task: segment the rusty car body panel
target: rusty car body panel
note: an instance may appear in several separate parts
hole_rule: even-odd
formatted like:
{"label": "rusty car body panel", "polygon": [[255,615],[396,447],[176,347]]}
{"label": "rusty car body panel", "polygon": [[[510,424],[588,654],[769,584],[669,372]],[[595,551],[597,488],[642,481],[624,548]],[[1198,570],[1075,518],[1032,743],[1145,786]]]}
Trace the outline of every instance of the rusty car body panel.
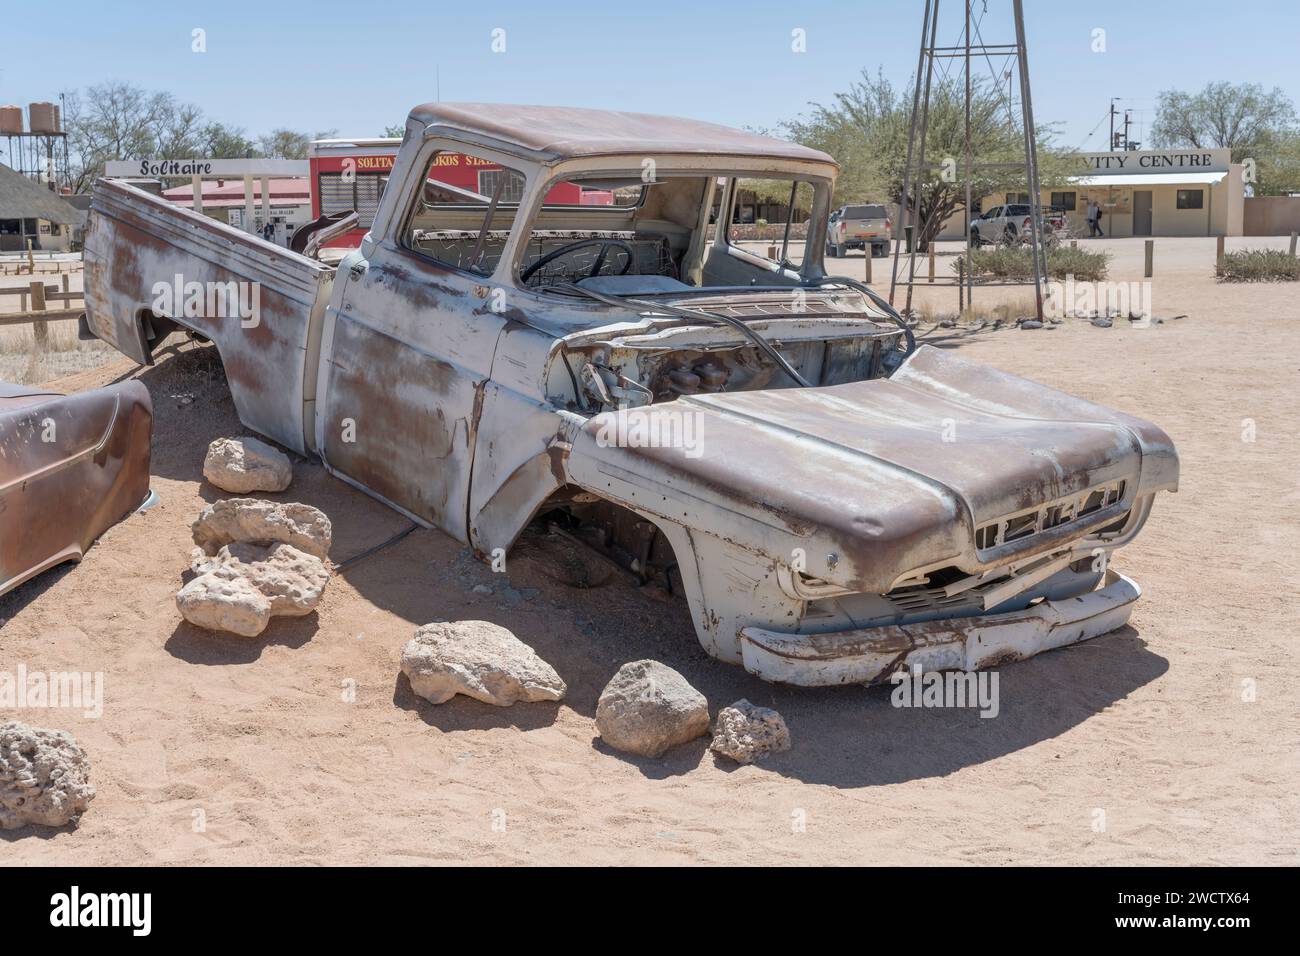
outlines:
{"label": "rusty car body panel", "polygon": [[[162,330],[181,325],[211,338],[222,356],[242,421],[291,448],[319,455],[329,471],[424,524],[441,528],[485,557],[505,555],[531,522],[586,541],[638,578],[684,591],[700,641],[710,653],[771,680],[821,684],[873,682],[922,659],[968,669],[1090,637],[1123,624],[1139,591],[1105,562],[1140,531],[1158,491],[1177,489],[1178,458],[1166,434],[1147,422],[933,348],[909,349],[910,333],[871,290],[825,273],[821,256],[837,165],[830,156],[793,144],[690,120],[576,109],[441,103],[415,108],[370,232],[335,270],[111,182],[97,185],[87,244],[87,302],[92,330],[141,362]],[[803,257],[772,260],[736,245],[711,223],[711,210],[730,210],[749,176],[786,180],[812,197]],[[186,280],[266,282],[261,329],[228,318],[156,312],[148,290],[175,272]],[[517,198],[438,186],[431,178],[439,158],[473,154],[477,164],[517,176]],[[600,206],[548,203],[557,182],[626,197]]]}
{"label": "rusty car body panel", "polygon": [[0,595],[55,565],[79,559],[103,532],[139,507],[148,497],[152,408],[149,394],[142,382],[130,382],[69,395],[30,386],[0,384]]}
{"label": "rusty car body panel", "polygon": [[[88,219],[84,253],[86,309],[89,330],[141,365],[151,362],[152,347],[178,324],[213,340],[220,350],[235,406],[245,424],[298,452],[306,452],[316,373],[321,318],[332,284],[334,269],[121,182],[104,178],[96,182],[93,199],[95,214]],[[256,283],[259,315],[255,324],[242,322],[225,295],[216,310],[205,308],[194,315],[173,315],[170,306],[184,306],[184,296],[159,297],[156,290],[174,289],[179,275],[184,283],[199,283],[206,289],[232,289],[237,298],[241,283]]]}

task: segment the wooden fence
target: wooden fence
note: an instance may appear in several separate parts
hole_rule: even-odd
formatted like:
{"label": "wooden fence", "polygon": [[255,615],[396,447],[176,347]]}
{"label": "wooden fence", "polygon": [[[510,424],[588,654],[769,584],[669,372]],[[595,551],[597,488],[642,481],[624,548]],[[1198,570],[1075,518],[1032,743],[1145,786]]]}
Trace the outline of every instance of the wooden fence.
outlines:
{"label": "wooden fence", "polygon": [[19,311],[15,313],[0,313],[0,326],[31,324],[38,345],[48,340],[47,322],[76,320],[85,312],[83,292],[69,290],[69,275],[63,274],[59,285],[47,284],[40,280],[34,281],[25,287],[0,288],[0,297],[19,297]]}

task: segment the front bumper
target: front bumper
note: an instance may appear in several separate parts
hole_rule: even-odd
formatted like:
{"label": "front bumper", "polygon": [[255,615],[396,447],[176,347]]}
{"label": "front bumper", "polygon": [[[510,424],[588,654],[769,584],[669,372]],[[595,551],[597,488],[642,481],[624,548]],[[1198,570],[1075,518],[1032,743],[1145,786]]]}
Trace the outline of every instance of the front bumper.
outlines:
{"label": "front bumper", "polygon": [[820,634],[786,634],[755,627],[740,629],[742,660],[746,670],[768,681],[804,686],[879,683],[898,671],[919,667],[926,671],[956,670],[973,671],[1010,661],[1028,658],[1041,652],[1086,640],[1124,626],[1141,592],[1135,581],[1113,570],[1107,572],[1101,587],[1084,595],[1057,601],[1044,601],[1023,611]]}

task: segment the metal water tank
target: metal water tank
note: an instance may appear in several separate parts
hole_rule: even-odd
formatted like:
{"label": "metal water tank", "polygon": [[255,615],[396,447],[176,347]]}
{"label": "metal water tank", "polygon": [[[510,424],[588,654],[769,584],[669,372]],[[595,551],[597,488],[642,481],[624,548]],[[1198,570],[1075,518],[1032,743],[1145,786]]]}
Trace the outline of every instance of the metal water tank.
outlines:
{"label": "metal water tank", "polygon": [[59,123],[58,108],[56,104],[47,102],[30,103],[28,111],[30,129],[31,133],[59,133]]}
{"label": "metal water tank", "polygon": [[23,133],[23,118],[22,107],[14,105],[2,105],[0,109],[0,135],[14,135]]}

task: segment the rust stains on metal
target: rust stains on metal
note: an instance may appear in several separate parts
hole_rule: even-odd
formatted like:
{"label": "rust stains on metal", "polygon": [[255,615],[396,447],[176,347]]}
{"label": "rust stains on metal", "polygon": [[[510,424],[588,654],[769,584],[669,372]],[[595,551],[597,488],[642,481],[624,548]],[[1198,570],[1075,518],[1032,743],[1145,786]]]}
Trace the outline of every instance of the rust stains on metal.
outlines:
{"label": "rust stains on metal", "polygon": [[439,134],[491,143],[500,148],[531,154],[550,162],[601,155],[652,156],[667,153],[749,157],[814,163],[826,166],[830,174],[839,165],[826,153],[793,143],[708,122],[668,116],[579,108],[504,104],[436,102],[414,107],[409,117],[428,126],[427,135]]}
{"label": "rust stains on metal", "polygon": [[68,395],[0,383],[0,594],[41,572],[65,561],[78,561],[99,535],[143,503],[148,493],[152,410],[148,390],[136,380],[102,389]]}
{"label": "rust stains on metal", "polygon": [[449,363],[400,347],[390,336],[350,320],[341,320],[335,327],[330,392],[325,413],[326,456],[333,467],[429,524],[458,523],[464,511],[463,503],[448,500],[457,474],[469,471],[470,421],[448,416],[446,397],[455,386],[456,372]]}

